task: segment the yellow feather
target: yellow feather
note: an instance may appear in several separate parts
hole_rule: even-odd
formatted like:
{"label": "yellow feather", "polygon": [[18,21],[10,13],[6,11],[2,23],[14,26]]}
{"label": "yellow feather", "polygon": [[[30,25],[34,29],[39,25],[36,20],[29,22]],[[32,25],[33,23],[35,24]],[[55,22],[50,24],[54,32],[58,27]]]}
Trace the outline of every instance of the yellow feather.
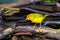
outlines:
{"label": "yellow feather", "polygon": [[41,15],[43,14],[36,13],[32,13],[27,15],[28,17],[25,19],[32,21],[34,23],[42,23],[44,19],[48,16],[49,16],[49,14]]}

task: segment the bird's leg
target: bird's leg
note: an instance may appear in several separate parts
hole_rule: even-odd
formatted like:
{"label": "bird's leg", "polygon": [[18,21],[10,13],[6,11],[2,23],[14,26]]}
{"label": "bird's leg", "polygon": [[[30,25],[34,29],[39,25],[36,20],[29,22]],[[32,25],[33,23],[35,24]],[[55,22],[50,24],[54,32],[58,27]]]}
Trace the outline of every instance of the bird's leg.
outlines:
{"label": "bird's leg", "polygon": [[37,27],[36,26],[36,24],[35,24],[33,28]]}
{"label": "bird's leg", "polygon": [[40,22],[40,26],[39,29],[43,28],[42,27],[42,24]]}

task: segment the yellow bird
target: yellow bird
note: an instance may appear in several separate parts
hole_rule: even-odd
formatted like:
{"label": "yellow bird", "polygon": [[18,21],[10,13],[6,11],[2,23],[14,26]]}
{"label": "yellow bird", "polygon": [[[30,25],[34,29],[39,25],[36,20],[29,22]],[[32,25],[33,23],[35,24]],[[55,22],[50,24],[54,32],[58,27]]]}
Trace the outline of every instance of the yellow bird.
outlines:
{"label": "yellow bird", "polygon": [[30,13],[32,14],[28,14],[26,18],[26,20],[29,20],[33,22],[34,23],[42,23],[44,19],[48,16],[49,16],[49,14],[41,15],[43,14],[35,13]]}
{"label": "yellow bird", "polygon": [[[37,23],[35,24],[40,23],[40,28],[41,26],[41,24],[46,17],[50,15],[49,14],[45,14],[45,15],[37,13],[32,13],[27,15],[26,20],[29,20],[33,23]],[[35,26],[34,25],[34,27],[35,27]]]}

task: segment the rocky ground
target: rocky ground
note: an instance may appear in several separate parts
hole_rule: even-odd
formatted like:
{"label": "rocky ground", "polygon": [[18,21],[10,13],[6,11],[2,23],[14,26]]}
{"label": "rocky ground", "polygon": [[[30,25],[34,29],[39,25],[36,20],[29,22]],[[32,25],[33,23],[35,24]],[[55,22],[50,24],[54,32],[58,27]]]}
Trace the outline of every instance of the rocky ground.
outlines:
{"label": "rocky ground", "polygon": [[29,3],[28,0],[19,0],[18,2],[12,3],[4,4],[0,4],[0,7],[11,7],[15,6],[20,5],[28,4]]}

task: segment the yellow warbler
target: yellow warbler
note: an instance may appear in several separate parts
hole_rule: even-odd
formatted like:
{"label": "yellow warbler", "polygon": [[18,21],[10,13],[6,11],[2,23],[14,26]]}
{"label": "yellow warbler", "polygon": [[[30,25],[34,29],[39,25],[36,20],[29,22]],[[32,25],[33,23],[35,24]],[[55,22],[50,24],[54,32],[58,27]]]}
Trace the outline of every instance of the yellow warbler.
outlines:
{"label": "yellow warbler", "polygon": [[29,20],[33,22],[34,23],[42,23],[45,18],[46,17],[50,15],[47,14],[43,15],[38,13],[30,13],[32,14],[28,14],[26,18],[26,20]]}

